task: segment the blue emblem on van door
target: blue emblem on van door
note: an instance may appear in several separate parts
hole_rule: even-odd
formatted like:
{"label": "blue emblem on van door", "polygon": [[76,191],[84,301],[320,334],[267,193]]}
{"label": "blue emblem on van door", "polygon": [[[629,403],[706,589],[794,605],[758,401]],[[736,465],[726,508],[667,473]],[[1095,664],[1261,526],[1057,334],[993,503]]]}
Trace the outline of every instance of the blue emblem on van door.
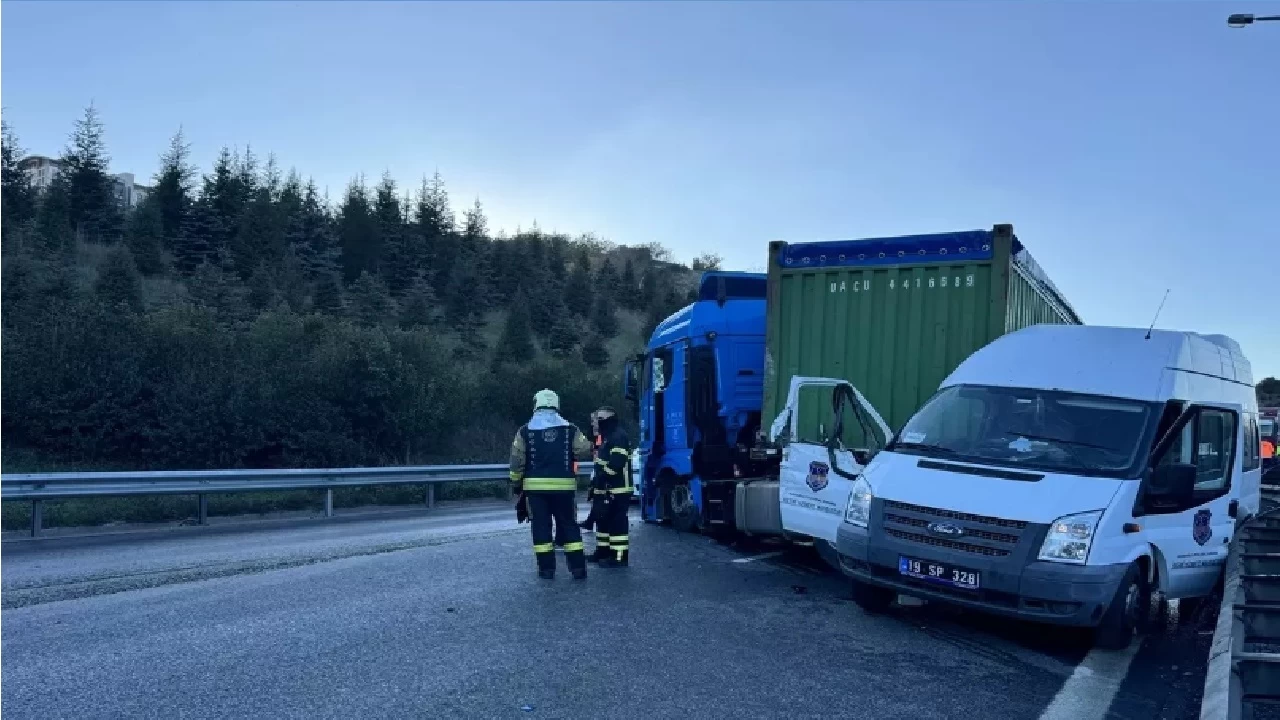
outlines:
{"label": "blue emblem on van door", "polygon": [[810,489],[816,492],[823,490],[828,484],[829,466],[825,463],[817,461],[812,461],[809,466],[809,472],[806,478],[806,483]]}
{"label": "blue emblem on van door", "polygon": [[1193,524],[1193,538],[1197,544],[1203,546],[1209,541],[1212,536],[1211,519],[1211,511],[1208,509],[1201,509],[1194,515]]}

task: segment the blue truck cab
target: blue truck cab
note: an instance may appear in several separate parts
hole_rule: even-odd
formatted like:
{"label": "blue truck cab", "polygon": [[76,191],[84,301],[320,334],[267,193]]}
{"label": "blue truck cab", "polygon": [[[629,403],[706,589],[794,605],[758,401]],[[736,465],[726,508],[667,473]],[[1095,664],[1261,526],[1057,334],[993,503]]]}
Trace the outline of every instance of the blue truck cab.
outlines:
{"label": "blue truck cab", "polygon": [[[650,522],[670,522],[679,529],[692,530],[732,524],[732,487],[736,478],[755,470],[749,453],[760,427],[764,369],[766,275],[712,270],[702,276],[697,300],[665,319],[655,330],[643,355],[628,359],[624,373],[624,394],[638,410],[640,434],[634,466],[643,519]],[[731,491],[727,497],[713,488],[725,487]]]}

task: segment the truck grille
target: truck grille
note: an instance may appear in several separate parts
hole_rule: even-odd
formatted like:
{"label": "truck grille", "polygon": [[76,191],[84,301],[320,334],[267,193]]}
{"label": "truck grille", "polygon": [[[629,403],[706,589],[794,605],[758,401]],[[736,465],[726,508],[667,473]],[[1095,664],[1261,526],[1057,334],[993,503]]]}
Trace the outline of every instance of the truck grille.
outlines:
{"label": "truck grille", "polygon": [[[970,514],[894,501],[885,500],[882,516],[884,531],[890,536],[903,541],[991,557],[1004,557],[1010,555],[1020,540],[1029,523],[1022,521]],[[928,527],[937,521],[960,527],[964,533],[958,536],[948,537],[931,532]]]}

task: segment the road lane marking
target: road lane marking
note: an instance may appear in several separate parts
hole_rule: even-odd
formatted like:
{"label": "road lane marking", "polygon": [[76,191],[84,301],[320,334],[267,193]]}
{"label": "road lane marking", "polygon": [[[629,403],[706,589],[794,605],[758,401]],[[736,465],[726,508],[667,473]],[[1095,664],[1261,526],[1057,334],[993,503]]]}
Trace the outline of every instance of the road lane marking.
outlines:
{"label": "road lane marking", "polygon": [[1142,643],[1138,635],[1127,649],[1120,651],[1093,649],[1075,669],[1046,709],[1040,716],[1040,720],[1088,720],[1104,718]]}
{"label": "road lane marking", "polygon": [[733,563],[747,563],[779,556],[783,555],[784,552],[778,551],[760,554],[755,556],[739,558],[732,560]]}

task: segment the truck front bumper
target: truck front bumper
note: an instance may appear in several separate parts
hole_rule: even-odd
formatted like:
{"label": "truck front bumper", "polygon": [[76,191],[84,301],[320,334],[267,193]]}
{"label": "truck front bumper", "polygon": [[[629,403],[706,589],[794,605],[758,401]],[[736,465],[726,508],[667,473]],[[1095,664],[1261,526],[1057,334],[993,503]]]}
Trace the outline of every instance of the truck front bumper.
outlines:
{"label": "truck front bumper", "polygon": [[[1002,561],[983,558],[942,547],[925,546],[888,537],[873,536],[863,529],[842,522],[838,533],[836,547],[841,572],[854,580],[916,597],[1015,618],[1060,625],[1091,627],[1097,625],[1115,596],[1128,568],[1124,565],[1086,566],[1011,558]],[[957,589],[899,574],[899,560],[902,556],[976,570],[982,573],[981,589],[974,591]]]}

